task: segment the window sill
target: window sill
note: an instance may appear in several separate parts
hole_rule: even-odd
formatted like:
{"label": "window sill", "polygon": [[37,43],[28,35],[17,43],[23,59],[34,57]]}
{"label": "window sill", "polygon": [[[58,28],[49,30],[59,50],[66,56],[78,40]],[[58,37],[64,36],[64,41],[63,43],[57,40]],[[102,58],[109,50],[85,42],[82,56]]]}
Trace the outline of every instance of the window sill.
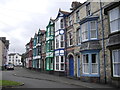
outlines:
{"label": "window sill", "polygon": [[120,81],[120,77],[114,77],[114,75],[111,79],[113,80]]}
{"label": "window sill", "polygon": [[100,39],[89,39],[91,40],[87,40],[80,42],[83,43],[93,41],[98,41]]}
{"label": "window sill", "polygon": [[100,75],[98,74],[83,74],[80,76],[92,77],[100,77]]}
{"label": "window sill", "polygon": [[117,32],[111,32],[109,35],[109,37],[116,34],[120,34],[120,31],[115,31]]}

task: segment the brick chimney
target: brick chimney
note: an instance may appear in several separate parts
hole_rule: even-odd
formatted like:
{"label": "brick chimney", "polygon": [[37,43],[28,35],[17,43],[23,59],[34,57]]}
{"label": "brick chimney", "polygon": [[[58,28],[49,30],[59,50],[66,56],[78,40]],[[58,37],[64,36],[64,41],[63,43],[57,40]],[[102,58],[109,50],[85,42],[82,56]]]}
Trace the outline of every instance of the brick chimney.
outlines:
{"label": "brick chimney", "polygon": [[71,5],[70,11],[71,10],[73,11],[78,8],[82,3],[75,1],[73,1]]}

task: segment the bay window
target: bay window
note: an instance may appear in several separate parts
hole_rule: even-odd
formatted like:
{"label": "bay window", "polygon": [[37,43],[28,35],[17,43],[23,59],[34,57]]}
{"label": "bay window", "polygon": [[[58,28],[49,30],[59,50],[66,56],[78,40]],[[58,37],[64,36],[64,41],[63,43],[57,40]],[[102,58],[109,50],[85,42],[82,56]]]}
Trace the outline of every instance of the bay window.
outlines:
{"label": "bay window", "polygon": [[83,58],[82,59],[83,65],[82,63],[83,69],[83,74],[88,74],[93,75],[94,74],[98,74],[98,54],[96,53],[85,53],[87,54],[83,54],[82,56]]}
{"label": "bay window", "polygon": [[77,45],[81,42],[80,35],[80,28],[78,28],[76,32],[76,39]]}
{"label": "bay window", "polygon": [[97,21],[89,21],[87,22],[86,22],[81,25],[81,29],[82,41],[93,40],[93,39],[97,39]]}
{"label": "bay window", "polygon": [[87,24],[89,23],[85,23],[81,25],[82,33],[82,40],[84,41],[88,40],[88,31]]}
{"label": "bay window", "polygon": [[120,31],[120,7],[117,7],[113,9],[108,12],[109,13],[110,27],[111,33],[118,31]]}
{"label": "bay window", "polygon": [[86,55],[83,55],[83,73],[89,73],[89,63],[88,54],[84,54]]}
{"label": "bay window", "polygon": [[97,38],[97,34],[96,25],[96,21],[91,21],[90,24],[90,38],[92,39]]}
{"label": "bay window", "polygon": [[113,76],[116,77],[120,77],[120,49],[118,50],[113,50],[112,52],[112,56],[113,68]]}
{"label": "bay window", "polygon": [[94,73],[92,74],[97,73],[98,73],[98,63],[97,58],[97,54],[91,54],[91,59],[92,69],[91,73]]}

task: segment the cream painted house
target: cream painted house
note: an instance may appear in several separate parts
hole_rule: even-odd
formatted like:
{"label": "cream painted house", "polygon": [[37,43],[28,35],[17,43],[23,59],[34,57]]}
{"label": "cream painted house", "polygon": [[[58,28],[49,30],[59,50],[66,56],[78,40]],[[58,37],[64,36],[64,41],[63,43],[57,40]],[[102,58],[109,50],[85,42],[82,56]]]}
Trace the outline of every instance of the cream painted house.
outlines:
{"label": "cream painted house", "polygon": [[4,68],[5,63],[6,64],[8,52],[9,44],[9,40],[5,40],[7,39],[4,37],[0,37],[0,69]]}

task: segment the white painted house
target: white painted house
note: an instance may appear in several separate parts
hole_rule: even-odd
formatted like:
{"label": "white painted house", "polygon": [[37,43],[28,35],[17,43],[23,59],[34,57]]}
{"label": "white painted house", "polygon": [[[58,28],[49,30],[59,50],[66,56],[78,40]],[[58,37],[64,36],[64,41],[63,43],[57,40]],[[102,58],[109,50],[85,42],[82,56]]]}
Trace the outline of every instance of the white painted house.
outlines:
{"label": "white painted house", "polygon": [[55,66],[54,64],[55,71],[60,72],[64,72],[65,70],[65,17],[70,13],[63,11],[59,10],[57,18],[55,20],[55,63],[54,61]]}
{"label": "white painted house", "polygon": [[21,66],[22,64],[21,59],[21,55],[18,53],[10,53],[8,56],[7,64],[9,64],[10,63],[15,65],[16,66]]}

